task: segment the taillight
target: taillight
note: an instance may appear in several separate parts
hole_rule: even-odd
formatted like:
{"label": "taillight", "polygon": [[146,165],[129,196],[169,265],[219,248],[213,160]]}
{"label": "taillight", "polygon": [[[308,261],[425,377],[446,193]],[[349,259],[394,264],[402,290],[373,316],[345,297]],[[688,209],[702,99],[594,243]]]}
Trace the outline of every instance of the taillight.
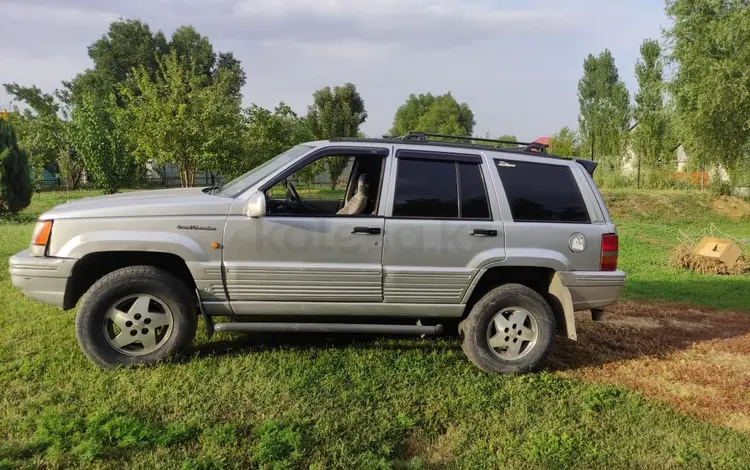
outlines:
{"label": "taillight", "polygon": [[600,271],[616,271],[618,262],[619,243],[617,234],[603,234],[601,242],[601,248]]}

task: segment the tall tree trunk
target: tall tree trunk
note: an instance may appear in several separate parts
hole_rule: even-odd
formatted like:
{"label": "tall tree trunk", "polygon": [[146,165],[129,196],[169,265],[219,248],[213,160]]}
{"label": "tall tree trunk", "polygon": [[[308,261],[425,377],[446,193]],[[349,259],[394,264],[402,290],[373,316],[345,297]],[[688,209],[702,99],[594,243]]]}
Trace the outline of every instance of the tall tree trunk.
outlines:
{"label": "tall tree trunk", "polygon": [[637,189],[640,189],[641,173],[641,153],[639,149],[638,155],[638,159],[637,176]]}

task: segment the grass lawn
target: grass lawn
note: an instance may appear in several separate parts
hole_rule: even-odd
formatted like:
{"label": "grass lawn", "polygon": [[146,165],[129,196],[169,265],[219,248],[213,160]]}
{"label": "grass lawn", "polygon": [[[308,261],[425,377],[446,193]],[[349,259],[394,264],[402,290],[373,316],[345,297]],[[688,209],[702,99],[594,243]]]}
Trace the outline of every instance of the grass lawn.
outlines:
{"label": "grass lawn", "polygon": [[706,194],[669,191],[654,192],[614,191],[603,191],[620,236],[621,268],[628,273],[624,299],[653,299],[686,302],[720,308],[750,311],[750,275],[740,276],[721,276],[697,274],[690,271],[667,267],[669,257],[678,240],[680,230],[690,233],[697,233],[709,228],[712,223],[723,232],[741,239],[750,239],[750,203],[737,198],[713,198]]}
{"label": "grass lawn", "polygon": [[[494,376],[481,373],[465,359],[456,339],[270,336],[266,337],[220,334],[208,342],[202,330],[186,360],[149,368],[103,372],[91,365],[79,350],[74,336],[74,312],[62,312],[27,299],[11,286],[5,267],[0,276],[0,468],[178,468],[187,469],[258,468],[413,468],[750,468],[750,434],[712,425],[628,389],[592,383],[547,372],[520,377]],[[714,220],[726,232],[750,237],[750,222],[721,218],[711,210],[711,201],[700,205],[680,194],[636,196],[619,192],[607,193],[622,234],[622,266],[629,271],[627,298],[677,300],[718,307],[747,308],[748,293],[738,289],[749,277],[733,279],[691,275],[662,267],[679,228],[697,229]],[[5,265],[8,256],[27,247],[34,218],[46,208],[66,200],[66,194],[42,193],[22,215],[0,221],[0,257]],[[630,210],[633,197],[652,197],[662,203]],[[675,203],[680,209],[671,216],[662,211]],[[75,192],[73,198],[96,193]]]}

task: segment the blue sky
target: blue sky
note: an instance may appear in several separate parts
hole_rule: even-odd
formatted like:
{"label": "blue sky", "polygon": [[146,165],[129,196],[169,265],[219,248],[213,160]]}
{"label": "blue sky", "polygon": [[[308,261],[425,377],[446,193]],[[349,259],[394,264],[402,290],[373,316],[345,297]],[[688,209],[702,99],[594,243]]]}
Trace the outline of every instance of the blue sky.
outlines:
{"label": "blue sky", "polygon": [[[553,133],[564,125],[577,126],[577,85],[585,55],[611,49],[621,74],[632,93],[636,90],[634,67],[643,38],[661,38],[661,28],[668,26],[663,0],[534,0],[530,1],[434,0],[129,0],[0,0],[3,17],[3,39],[0,43],[0,83],[17,82],[51,91],[90,65],[85,47],[105,33],[109,23],[119,17],[137,17],[168,34],[181,24],[191,24],[210,39],[218,51],[232,50],[242,62],[249,79],[243,92],[245,102],[270,107],[283,100],[299,113],[304,113],[315,89],[349,81],[356,84],[365,101],[370,116],[362,129],[373,137],[389,130],[395,110],[412,93],[451,91],[458,100],[469,103],[476,116],[475,133],[514,134],[525,140]],[[0,106],[7,106],[10,98],[0,90]]]}

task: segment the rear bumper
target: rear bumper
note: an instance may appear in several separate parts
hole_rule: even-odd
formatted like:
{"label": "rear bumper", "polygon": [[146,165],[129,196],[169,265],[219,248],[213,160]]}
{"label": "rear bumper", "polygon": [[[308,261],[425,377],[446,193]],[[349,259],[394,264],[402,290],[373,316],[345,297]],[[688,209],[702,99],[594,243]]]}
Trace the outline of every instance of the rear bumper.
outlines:
{"label": "rear bumper", "polygon": [[606,307],[615,303],[620,296],[624,287],[626,275],[623,271],[575,271],[559,272],[563,284],[567,287],[571,294],[574,310],[579,311]]}
{"label": "rear bumper", "polygon": [[13,256],[9,260],[9,267],[11,279],[13,286],[23,291],[26,296],[50,305],[63,309],[67,281],[71,274],[76,259],[41,257],[33,256],[26,250]]}

